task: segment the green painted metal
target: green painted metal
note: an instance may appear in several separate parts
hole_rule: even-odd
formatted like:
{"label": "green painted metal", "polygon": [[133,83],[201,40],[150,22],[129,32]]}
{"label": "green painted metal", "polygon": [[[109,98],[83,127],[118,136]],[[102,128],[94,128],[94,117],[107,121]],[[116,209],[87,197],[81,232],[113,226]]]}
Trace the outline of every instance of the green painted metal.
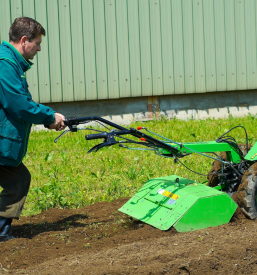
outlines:
{"label": "green painted metal", "polygon": [[150,8],[149,5],[151,5],[148,0],[143,0],[138,2],[139,8],[139,14],[143,12],[145,13],[145,16],[140,16],[139,19],[140,43],[141,70],[142,80],[142,96],[145,96],[152,95],[153,91],[153,87],[152,82],[153,82],[152,73],[151,52],[151,31],[149,21],[150,23],[150,16],[149,12]]}
{"label": "green painted metal", "polygon": [[[216,152],[226,151],[228,161],[233,161],[231,162],[236,163],[241,160],[241,158],[235,150],[227,143],[219,143],[215,141],[208,141],[204,142],[186,143],[182,144],[186,147],[180,147],[179,145],[175,144],[169,144],[173,147],[186,154],[187,153],[193,153],[192,149],[193,150],[199,152],[205,153]],[[159,149],[160,154],[169,154],[171,153],[167,150],[163,149]]]}
{"label": "green painted metal", "polygon": [[70,9],[71,27],[70,25],[72,47],[71,48],[72,52],[71,53],[72,60],[71,58],[72,63],[73,81],[74,100],[76,101],[85,100],[85,81],[84,60],[83,37],[83,33],[82,14],[81,9],[82,11],[82,6],[81,1],[72,1],[70,5]]}
{"label": "green painted metal", "polygon": [[198,93],[206,92],[205,75],[205,63],[204,46],[203,25],[203,0],[192,0],[193,12],[193,22],[194,30],[193,28],[194,38],[194,52],[195,74],[195,91]]}
{"label": "green painted metal", "polygon": [[105,7],[105,11],[106,41],[107,68],[108,74],[108,88],[109,98],[119,98],[119,87],[118,64],[118,53],[117,44],[116,21],[116,1],[112,0],[105,0],[104,3]]}
{"label": "green painted metal", "polygon": [[160,15],[161,25],[162,53],[163,75],[163,83],[164,95],[173,94],[174,92],[174,76],[173,59],[174,61],[173,54],[173,38],[172,40],[173,35],[171,13],[171,1],[169,0],[160,0],[160,9],[161,17]]}
{"label": "green painted metal", "polygon": [[150,12],[149,10],[150,24],[150,34],[151,38],[150,43],[151,50],[152,76],[153,94],[156,95],[163,95],[163,82],[162,57],[161,36],[160,14],[160,1],[158,0],[149,0],[149,4]]}
{"label": "green painted metal", "polygon": [[185,84],[184,65],[184,61],[183,46],[184,48],[183,37],[183,26],[182,22],[183,22],[182,8],[181,1],[171,1],[171,7],[172,11],[171,15],[172,19],[172,26],[173,42],[172,40],[173,46],[173,57],[174,79],[174,88],[175,86],[174,93],[176,94],[180,94],[185,92]]}
{"label": "green painted metal", "polygon": [[[128,23],[128,38],[129,46],[130,68],[130,78],[131,96],[141,96],[141,92],[142,86],[141,81],[141,72],[140,49],[140,34],[139,29],[140,31],[139,24],[139,2],[136,0],[129,0],[130,1],[127,1],[128,19],[127,17]],[[144,15],[147,16],[147,14]]]}
{"label": "green painted metal", "polygon": [[216,61],[215,40],[215,31],[214,22],[213,1],[215,0],[210,0],[208,1],[203,1],[203,11],[204,39],[204,44],[205,48],[204,52],[205,56],[205,69],[206,87],[206,91],[209,92],[215,91],[217,86],[216,75]]}
{"label": "green painted metal", "polygon": [[194,59],[195,61],[194,54],[194,40],[193,19],[193,11],[192,13],[193,8],[192,3],[191,1],[184,0],[182,1],[183,13],[183,28],[187,30],[188,31],[183,33],[184,44],[185,70],[185,92],[188,93],[192,93],[196,90],[195,83],[195,64]]}
{"label": "green painted metal", "polygon": [[94,22],[94,14],[93,1],[82,1],[82,8],[81,12],[83,17],[83,46],[84,57],[85,75],[85,80],[86,84],[85,89],[85,100],[96,100],[98,95],[97,94],[97,86],[96,63],[95,34],[94,27],[95,29]]}
{"label": "green painted metal", "polygon": [[245,38],[246,46],[247,72],[246,76],[247,80],[247,88],[249,89],[253,89],[257,86],[257,81],[255,73],[257,69],[256,56],[256,51],[257,45],[255,36],[256,34],[256,19],[255,15],[256,9],[256,1],[254,0],[249,0],[245,1],[245,26],[246,40]]}
{"label": "green painted metal", "polygon": [[[50,72],[51,101],[56,102],[63,98],[62,89],[62,78],[61,61],[60,44],[59,27],[58,23],[59,19],[57,15],[58,13],[58,3],[55,1],[47,0],[47,14],[48,18],[51,18],[51,25],[48,24],[48,39],[50,43],[48,48],[49,52],[49,61],[50,67],[49,74]],[[28,75],[29,77],[31,74],[31,82],[34,79],[36,70],[34,65],[33,68]],[[28,1],[24,1],[25,4]],[[32,7],[29,4],[28,7]],[[46,46],[44,44],[42,47]],[[35,87],[34,85],[33,83],[33,87]],[[34,1],[30,0],[32,2]],[[48,21],[50,24],[49,20]]]}
{"label": "green painted metal", "polygon": [[226,37],[225,35],[226,43],[226,61],[227,81],[227,85],[226,85],[228,90],[236,90],[237,88],[237,78],[236,74],[237,70],[236,51],[236,47],[235,32],[236,28],[235,27],[235,9],[234,5],[235,1],[233,0],[226,0],[225,2],[224,0],[225,14],[225,29]]}
{"label": "green painted metal", "polygon": [[236,31],[235,35],[236,39],[235,38],[236,50],[237,74],[237,89],[245,89],[247,86],[246,75],[247,73],[246,54],[245,23],[245,16],[249,16],[245,14],[245,0],[240,0],[242,1],[234,1],[235,3],[235,27]]}
{"label": "green painted metal", "polygon": [[101,0],[94,0],[93,3],[94,14],[95,36],[95,49],[97,77],[97,85],[98,99],[104,99],[109,98],[108,91],[107,63],[106,48],[106,40],[105,23],[105,19],[104,2]]}
{"label": "green painted metal", "polygon": [[[157,228],[163,230],[168,230],[171,226],[175,227],[177,231],[181,232],[197,230],[197,229],[220,225],[224,223],[228,223],[237,207],[235,203],[227,194],[216,190],[202,184],[196,183],[194,181],[174,175],[170,176],[149,180],[128,202],[118,210]],[[180,179],[178,184],[175,179]]]}
{"label": "green painted metal", "polygon": [[74,99],[73,78],[72,55],[72,47],[71,40],[72,42],[71,31],[70,8],[69,1],[63,0],[58,0],[59,6],[59,26],[60,48],[61,63],[62,77],[62,90],[63,96],[62,101],[73,101]]}
{"label": "green painted metal", "polygon": [[0,21],[0,40],[8,40],[8,30],[14,19],[22,15],[34,18],[40,22],[45,27],[47,34],[43,40],[41,53],[34,59],[35,66],[26,75],[33,98],[37,102],[54,102],[90,100],[129,97],[150,96],[235,90],[257,89],[257,53],[256,20],[257,8],[256,0],[133,0],[1,0]]}
{"label": "green painted metal", "polygon": [[252,161],[256,161],[257,159],[257,143],[254,144],[254,145],[245,157],[246,160]]}
{"label": "green painted metal", "polygon": [[226,53],[225,51],[226,47],[225,42],[226,44],[225,37],[225,31],[224,4],[224,0],[214,0],[214,14],[215,40],[216,62],[216,88],[219,92],[220,91],[224,90],[224,87],[226,87]]}
{"label": "green painted metal", "polygon": [[[37,67],[38,72],[38,76],[39,100],[42,102],[51,102],[51,91],[50,74],[49,66],[50,68],[49,57],[49,51],[48,47],[49,43],[48,36],[47,36],[42,40],[41,47],[41,54],[37,55],[37,60],[39,65],[40,64],[41,65]],[[46,5],[46,0],[35,0],[35,13],[37,16],[38,21],[44,26],[45,26],[46,31],[48,34],[48,29]]]}
{"label": "green painted metal", "polygon": [[[38,56],[35,56],[33,60],[33,69],[29,70],[26,74],[26,79],[29,85],[29,90],[33,97],[33,100],[36,102],[40,102],[39,91],[39,85],[38,66]],[[35,1],[33,0],[26,0],[28,1],[23,1],[23,7],[22,5],[23,15],[28,17],[35,18]],[[44,42],[43,43],[45,46]]]}
{"label": "green painted metal", "polygon": [[119,79],[120,98],[121,97],[129,97],[130,95],[130,78],[129,53],[128,30],[128,23],[127,6],[121,1],[116,1],[117,31],[117,39],[118,57]]}
{"label": "green painted metal", "polygon": [[230,198],[228,194],[217,191],[216,190],[217,194],[209,195],[202,193],[195,194],[199,196],[197,201],[181,218],[173,227],[179,232],[184,232],[206,228],[212,226],[216,226],[228,223],[232,217],[238,205]]}

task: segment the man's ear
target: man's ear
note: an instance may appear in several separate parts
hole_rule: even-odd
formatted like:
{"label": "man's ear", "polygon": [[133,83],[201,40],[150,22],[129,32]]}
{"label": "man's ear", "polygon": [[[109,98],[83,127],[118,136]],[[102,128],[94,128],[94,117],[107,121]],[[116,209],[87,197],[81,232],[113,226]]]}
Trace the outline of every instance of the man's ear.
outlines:
{"label": "man's ear", "polygon": [[26,36],[22,36],[20,40],[21,47],[22,45],[23,47],[27,44],[28,40],[28,37]]}

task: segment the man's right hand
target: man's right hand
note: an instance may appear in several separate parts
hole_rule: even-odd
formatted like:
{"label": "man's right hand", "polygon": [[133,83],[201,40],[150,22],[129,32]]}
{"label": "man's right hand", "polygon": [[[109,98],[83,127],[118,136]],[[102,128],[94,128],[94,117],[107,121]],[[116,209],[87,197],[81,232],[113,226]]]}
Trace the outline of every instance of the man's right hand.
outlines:
{"label": "man's right hand", "polygon": [[65,118],[62,114],[58,113],[55,113],[55,121],[53,123],[49,125],[49,129],[56,129],[56,131],[58,131],[62,130],[66,127],[64,123],[65,119]]}

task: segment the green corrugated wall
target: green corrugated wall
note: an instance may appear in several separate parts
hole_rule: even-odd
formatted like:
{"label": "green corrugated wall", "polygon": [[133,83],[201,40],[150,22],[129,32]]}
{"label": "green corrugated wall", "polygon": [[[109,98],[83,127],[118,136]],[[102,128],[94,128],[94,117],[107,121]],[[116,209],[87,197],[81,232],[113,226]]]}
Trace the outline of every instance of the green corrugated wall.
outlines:
{"label": "green corrugated wall", "polygon": [[35,101],[40,102],[60,102],[144,96],[210,92],[219,91],[253,89],[257,88],[256,24],[257,0],[72,0],[0,0],[0,40],[8,40],[8,31],[11,24],[16,17],[27,16],[34,18],[45,27],[47,34],[42,43],[42,50],[35,59],[33,68],[27,73],[27,77],[31,92]]}

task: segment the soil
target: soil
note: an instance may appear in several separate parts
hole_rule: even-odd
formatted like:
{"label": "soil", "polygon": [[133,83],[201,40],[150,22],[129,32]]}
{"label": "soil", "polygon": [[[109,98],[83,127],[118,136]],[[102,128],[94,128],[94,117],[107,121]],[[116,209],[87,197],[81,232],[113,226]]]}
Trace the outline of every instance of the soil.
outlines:
{"label": "soil", "polygon": [[16,238],[0,244],[0,274],[117,274],[252,274],[257,273],[257,220],[247,220],[238,208],[229,224],[185,233],[177,233],[173,227],[167,231],[162,231],[128,217],[128,216],[116,210],[126,202],[129,198],[123,198],[113,202],[102,202],[79,209],[50,209],[38,215],[25,217],[13,222],[13,234]]}

